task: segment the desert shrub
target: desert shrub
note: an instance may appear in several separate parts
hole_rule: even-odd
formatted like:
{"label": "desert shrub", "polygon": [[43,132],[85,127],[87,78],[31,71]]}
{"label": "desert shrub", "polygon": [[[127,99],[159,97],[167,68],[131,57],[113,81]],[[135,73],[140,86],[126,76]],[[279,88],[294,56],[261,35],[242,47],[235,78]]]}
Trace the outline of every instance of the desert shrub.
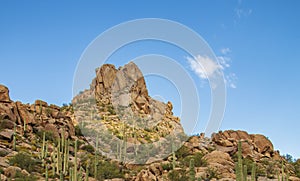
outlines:
{"label": "desert shrub", "polygon": [[214,178],[219,179],[220,178],[220,174],[217,170],[217,169],[210,167],[208,167],[207,170],[207,175],[208,175],[207,179],[210,180]]}
{"label": "desert shrub", "polygon": [[4,150],[0,150],[0,157],[4,157],[9,154],[9,152],[3,149]]}
{"label": "desert shrub", "polygon": [[253,160],[251,158],[247,157],[243,159],[243,165],[246,165],[247,167],[247,174],[250,175],[251,175],[252,168],[253,164]]}
{"label": "desert shrub", "polygon": [[206,160],[203,159],[203,156],[205,156],[201,153],[196,153],[194,156],[194,161],[195,167],[202,167],[207,166],[207,164]]}
{"label": "desert shrub", "polygon": [[34,159],[31,155],[30,155],[22,152],[17,154],[9,160],[10,165],[14,165],[26,170],[29,172],[31,172],[35,171],[35,168],[38,162],[38,161]]}
{"label": "desert shrub", "polygon": [[172,164],[170,163],[166,163],[161,165],[163,169],[163,170],[167,170],[168,171],[172,169]]}
{"label": "desert shrub", "polygon": [[116,111],[115,111],[113,106],[111,105],[110,104],[107,108],[107,111],[112,115],[116,115]]}
{"label": "desert shrub", "polygon": [[189,150],[186,146],[183,145],[182,147],[178,149],[175,153],[176,158],[180,159],[178,160],[185,158],[183,157],[188,157],[186,156],[190,155]]}
{"label": "desert shrub", "polygon": [[295,172],[295,175],[298,177],[300,177],[300,160],[294,163]]}
{"label": "desert shrub", "polygon": [[183,170],[173,170],[168,173],[168,178],[173,181],[187,181],[189,179],[185,171]]}
{"label": "desert shrub", "polygon": [[[98,163],[97,170],[97,180],[101,180],[100,181],[107,179],[118,178],[124,178],[124,174],[121,171],[118,165],[115,163],[108,161],[101,161]],[[95,176],[94,173],[94,167],[91,167],[91,171],[90,172],[93,177]]]}
{"label": "desert shrub", "polygon": [[81,129],[79,125],[77,125],[73,128],[75,128],[75,135],[78,136],[83,136]]}
{"label": "desert shrub", "polygon": [[14,179],[16,181],[35,181],[38,179],[34,176],[32,175],[26,176],[28,175],[24,175],[19,171],[15,173],[17,174],[16,175]]}
{"label": "desert shrub", "polygon": [[54,143],[57,144],[58,141],[56,137],[55,137],[53,132],[49,131],[48,131],[41,131],[37,132],[37,134],[40,138],[41,141],[43,138],[43,133],[45,132],[45,139]]}
{"label": "desert shrub", "polygon": [[265,177],[266,175],[266,169],[260,164],[258,164],[256,168],[256,174],[257,176],[261,176]]}
{"label": "desert shrub", "polygon": [[86,151],[92,153],[96,150],[95,149],[92,145],[84,145],[81,149]]}
{"label": "desert shrub", "polygon": [[192,158],[194,161],[195,168],[196,167],[202,167],[207,166],[207,162],[203,159],[203,154],[199,153],[197,153],[193,155],[190,155],[186,157],[182,160],[182,164],[187,167],[189,167],[190,161]]}

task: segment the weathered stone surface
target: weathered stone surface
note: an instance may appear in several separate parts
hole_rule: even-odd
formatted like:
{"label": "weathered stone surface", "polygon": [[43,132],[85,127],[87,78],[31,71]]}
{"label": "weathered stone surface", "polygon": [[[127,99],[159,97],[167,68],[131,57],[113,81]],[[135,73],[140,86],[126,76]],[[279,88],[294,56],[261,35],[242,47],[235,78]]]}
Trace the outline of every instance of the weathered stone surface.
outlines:
{"label": "weathered stone surface", "polygon": [[0,118],[3,119],[8,119],[14,121],[12,122],[17,122],[18,118],[18,114],[16,110],[15,105],[11,103],[0,103]]}
{"label": "weathered stone surface", "polygon": [[8,119],[0,119],[0,129],[6,129],[4,128],[13,129],[15,124],[13,121],[12,121]]}
{"label": "weathered stone surface", "polygon": [[17,172],[21,172],[23,170],[21,168],[14,166],[11,166],[7,167],[4,171],[4,175],[10,178],[14,178],[16,176]]}
{"label": "weathered stone surface", "polygon": [[0,180],[2,180],[6,181],[7,179],[7,177],[5,175],[1,174],[0,175]]}
{"label": "weathered stone surface", "polygon": [[14,132],[12,131],[14,130],[7,129],[3,129],[5,130],[1,130],[0,133],[0,138],[4,139],[11,140]]}
{"label": "weathered stone surface", "polygon": [[219,171],[220,174],[225,178],[235,178],[234,170],[234,163],[229,154],[219,151],[214,151],[210,153],[209,153],[202,158],[205,160],[206,160],[209,166],[214,168]]}
{"label": "weathered stone surface", "polygon": [[45,131],[50,132],[52,133],[55,138],[59,138],[59,135],[58,130],[56,126],[57,125],[51,124],[46,124],[44,128]]}
{"label": "weathered stone surface", "polygon": [[150,172],[151,172],[155,175],[161,175],[163,170],[162,167],[159,163],[153,163],[155,164],[151,164],[149,167]]}
{"label": "weathered stone surface", "polygon": [[2,167],[6,168],[9,167],[9,160],[8,159],[4,157],[0,157],[0,167],[4,168]]}
{"label": "weathered stone surface", "polygon": [[288,180],[293,181],[300,181],[300,178],[294,176],[290,176]]}
{"label": "weathered stone surface", "polygon": [[156,181],[157,179],[155,175],[148,170],[143,170],[139,172],[135,180],[136,181]]}
{"label": "weathered stone surface", "polygon": [[34,115],[27,110],[30,110],[30,107],[25,105],[20,102],[16,102],[16,105],[21,119],[23,123],[25,122],[26,124],[31,123],[36,124],[36,120],[34,119]]}
{"label": "weathered stone surface", "polygon": [[247,157],[247,156],[251,157],[253,155],[254,151],[254,146],[250,143],[247,141],[243,141],[242,143],[241,141],[242,153],[243,157]]}
{"label": "weathered stone surface", "polygon": [[111,87],[115,80],[117,70],[116,70],[114,65],[109,64],[105,64],[96,70],[95,87],[95,97],[96,99],[104,104],[109,104],[110,102]]}
{"label": "weathered stone surface", "polygon": [[37,106],[48,107],[48,103],[44,101],[40,100],[36,100],[35,102],[35,106]]}
{"label": "weathered stone surface", "polygon": [[11,102],[9,95],[9,91],[7,87],[3,85],[0,84],[0,102]]}
{"label": "weathered stone surface", "polygon": [[263,135],[257,134],[255,134],[251,136],[253,140],[254,144],[257,149],[258,152],[263,154],[267,152],[273,152],[274,150],[273,145],[269,139],[268,139]]}

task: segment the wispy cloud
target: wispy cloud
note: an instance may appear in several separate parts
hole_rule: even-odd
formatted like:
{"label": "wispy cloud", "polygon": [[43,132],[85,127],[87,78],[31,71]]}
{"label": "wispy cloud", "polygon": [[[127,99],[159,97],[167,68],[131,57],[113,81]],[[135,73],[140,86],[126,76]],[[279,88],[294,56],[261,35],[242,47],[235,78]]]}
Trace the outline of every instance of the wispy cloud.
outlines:
{"label": "wispy cloud", "polygon": [[240,19],[244,17],[247,17],[251,15],[253,11],[251,8],[245,8],[243,5],[243,0],[238,0],[237,6],[234,10],[235,14],[238,19]]}
{"label": "wispy cloud", "polygon": [[221,51],[221,53],[225,55],[231,52],[230,48],[222,48]]}
{"label": "wispy cloud", "polygon": [[247,17],[251,15],[252,13],[252,9],[246,9],[240,8],[236,8],[235,11],[236,15],[239,19],[243,17]]}
{"label": "wispy cloud", "polygon": [[222,70],[226,69],[224,68],[229,68],[230,66],[231,59],[229,57],[225,56],[217,56],[217,58],[221,66]]}
{"label": "wispy cloud", "polygon": [[237,86],[236,87],[237,76],[233,73],[228,73],[227,69],[230,67],[231,60],[232,59],[226,55],[232,51],[228,48],[224,48],[222,49],[221,50],[221,55],[216,57],[218,61],[215,61],[209,57],[198,55],[194,57],[187,57],[187,60],[191,69],[200,79],[205,81],[217,75],[218,73],[223,72],[226,85],[231,88],[236,88]]}
{"label": "wispy cloud", "polygon": [[225,81],[226,83],[229,87],[234,89],[237,88],[236,83],[237,83],[237,79],[238,79],[235,73],[228,73],[230,74],[226,75]]}
{"label": "wispy cloud", "polygon": [[187,57],[187,60],[189,64],[191,69],[202,79],[208,79],[213,76],[214,76],[217,71],[222,69],[222,66],[208,57],[199,55],[195,56],[197,57],[190,58],[192,57]]}

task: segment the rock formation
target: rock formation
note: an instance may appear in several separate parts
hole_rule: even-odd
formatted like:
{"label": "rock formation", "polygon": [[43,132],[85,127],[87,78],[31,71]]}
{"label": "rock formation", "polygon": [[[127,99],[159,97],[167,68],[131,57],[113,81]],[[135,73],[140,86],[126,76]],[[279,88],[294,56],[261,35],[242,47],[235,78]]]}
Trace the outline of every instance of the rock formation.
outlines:
{"label": "rock formation", "polygon": [[[176,146],[180,147],[184,140],[184,133],[179,118],[174,116],[172,111],[173,107],[171,102],[164,103],[153,99],[149,96],[144,77],[142,73],[134,63],[131,62],[117,69],[113,65],[105,64],[96,70],[96,76],[90,85],[90,89],[82,92],[73,99],[74,110],[76,119],[79,125],[85,125],[83,133],[90,136],[95,143],[97,135],[91,135],[91,130],[98,134],[100,139],[109,135],[114,135],[114,143],[121,144],[122,140],[127,142],[128,154],[139,151],[150,151],[146,147],[140,148],[146,143],[150,144],[155,143],[153,154],[160,148],[156,146],[161,145],[171,144],[170,140],[177,142]],[[141,162],[153,162],[167,156],[170,152],[171,145],[169,145],[165,151],[161,150],[161,156],[151,156]],[[101,152],[107,156],[111,156],[111,151],[118,148],[112,148],[111,142],[100,141],[109,153]],[[127,162],[137,162],[129,158],[127,158]],[[132,152],[133,148],[137,150]],[[117,157],[114,154],[113,158]],[[132,156],[133,159],[137,156]]]}
{"label": "rock formation", "polygon": [[[256,180],[272,180],[284,177],[294,181],[300,181],[300,160],[292,162],[280,155],[279,151],[275,150],[271,141],[263,135],[257,134],[249,134],[245,131],[235,130],[220,131],[207,138],[203,133],[189,137],[183,144],[178,144],[174,138],[184,136],[182,127],[179,119],[173,115],[171,102],[164,103],[154,100],[149,96],[143,75],[133,62],[117,69],[112,65],[106,64],[96,70],[96,77],[92,82],[89,90],[84,91],[75,97],[72,104],[61,107],[49,104],[41,100],[37,100],[32,104],[25,104],[11,100],[9,96],[9,91],[7,87],[0,85],[0,180],[46,180],[46,174],[50,180],[71,179],[77,171],[76,177],[80,180],[94,181],[98,180],[125,181],[166,181],[187,180],[193,177],[199,180],[236,180],[235,164],[237,163],[238,143],[241,142],[241,155],[243,159],[243,164],[248,166],[249,171],[252,164],[256,163]],[[143,165],[134,164],[134,158],[142,155],[139,159],[146,158]],[[97,142],[91,133],[100,133],[107,134]],[[105,153],[116,153],[115,158],[105,155]],[[181,146],[178,150],[173,148],[173,143]],[[126,145],[118,140],[127,140]],[[168,135],[175,135],[175,137],[168,137]],[[42,135],[45,134],[45,142]],[[62,165],[68,165],[64,169]]]}

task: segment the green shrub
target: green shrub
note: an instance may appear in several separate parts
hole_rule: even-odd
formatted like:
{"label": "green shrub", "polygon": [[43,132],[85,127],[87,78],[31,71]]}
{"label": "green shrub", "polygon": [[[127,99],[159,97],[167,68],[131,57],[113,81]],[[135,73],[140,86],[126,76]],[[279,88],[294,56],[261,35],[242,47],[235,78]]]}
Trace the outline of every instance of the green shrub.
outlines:
{"label": "green shrub", "polygon": [[[118,165],[115,163],[108,161],[101,161],[98,163],[97,170],[97,180],[99,180],[101,181],[105,179],[120,178],[124,178],[124,174],[121,171]],[[94,166],[92,166],[90,172],[93,177],[96,177],[92,174],[94,174]]]}
{"label": "green shrub", "polygon": [[23,152],[17,154],[9,160],[10,165],[15,165],[19,167],[28,171],[28,172],[32,172],[35,171],[35,168],[38,162],[38,161],[34,159],[31,155],[24,153],[21,153]]}
{"label": "green shrub", "polygon": [[199,153],[197,153],[193,155],[190,155],[186,157],[182,160],[182,164],[187,167],[189,166],[191,158],[192,159],[194,160],[194,162],[195,167],[203,167],[207,166],[207,162],[203,159],[203,154]]}
{"label": "green shrub", "polygon": [[217,169],[210,167],[207,168],[207,172],[208,178],[206,179],[210,180],[214,178],[219,179],[220,177],[220,173],[218,173]]}
{"label": "green shrub", "polygon": [[189,179],[185,171],[183,170],[173,170],[168,173],[168,178],[173,181],[187,181]]}
{"label": "green shrub", "polygon": [[79,125],[76,125],[75,128],[75,135],[78,136],[83,136],[81,129]]}
{"label": "green shrub", "polygon": [[16,181],[35,181],[38,179],[34,176],[32,175],[26,176],[28,175],[23,175],[19,170],[16,174],[16,175],[14,179]]}
{"label": "green shrub", "polygon": [[178,160],[182,159],[187,156],[190,155],[189,150],[186,146],[183,145],[182,147],[178,149],[175,153],[176,158],[180,159]]}
{"label": "green shrub", "polygon": [[81,149],[86,151],[92,153],[96,150],[95,149],[92,145],[84,145]]}
{"label": "green shrub", "polygon": [[172,169],[172,164],[171,163],[168,163],[160,165],[162,166],[163,170],[167,170],[168,171]]}
{"label": "green shrub", "polygon": [[43,137],[43,133],[45,132],[45,139],[54,143],[57,144],[58,141],[56,137],[55,137],[53,132],[49,131],[41,131],[37,132],[37,134],[40,138],[42,141]]}

